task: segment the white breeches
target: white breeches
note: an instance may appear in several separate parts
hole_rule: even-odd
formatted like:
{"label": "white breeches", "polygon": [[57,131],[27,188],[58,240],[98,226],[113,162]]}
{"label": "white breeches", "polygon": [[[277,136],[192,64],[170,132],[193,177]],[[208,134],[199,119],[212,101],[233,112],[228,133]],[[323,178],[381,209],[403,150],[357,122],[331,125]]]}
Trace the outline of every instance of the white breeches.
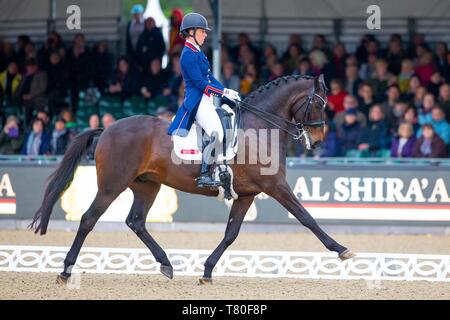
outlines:
{"label": "white breeches", "polygon": [[208,96],[204,94],[199,105],[196,115],[195,119],[198,124],[203,128],[208,136],[211,137],[213,132],[215,132],[219,140],[218,142],[222,142],[224,137],[223,129],[221,123],[219,116],[216,111],[216,108],[213,102],[213,96],[208,97]]}

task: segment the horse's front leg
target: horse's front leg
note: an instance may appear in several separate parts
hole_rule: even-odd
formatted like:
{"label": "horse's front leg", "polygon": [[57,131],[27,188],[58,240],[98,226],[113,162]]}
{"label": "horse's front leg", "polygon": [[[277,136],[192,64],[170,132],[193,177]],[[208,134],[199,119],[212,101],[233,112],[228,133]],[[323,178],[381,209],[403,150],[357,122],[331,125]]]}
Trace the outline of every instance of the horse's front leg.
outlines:
{"label": "horse's front leg", "polygon": [[229,219],[227,225],[224,238],[223,239],[218,246],[208,258],[205,263],[204,275],[200,280],[200,284],[208,284],[212,283],[212,271],[220,258],[226,249],[231,245],[238,235],[238,234],[246,213],[252,203],[254,199],[254,196],[246,196],[240,197],[234,201],[229,215]]}
{"label": "horse's front leg", "polygon": [[340,260],[345,260],[355,256],[353,252],[335,241],[326,232],[321,229],[315,220],[301,204],[291,190],[287,182],[284,180],[277,184],[277,188],[271,188],[266,193],[276,200],[292,214],[296,217],[299,222],[312,231],[328,250],[338,252]]}

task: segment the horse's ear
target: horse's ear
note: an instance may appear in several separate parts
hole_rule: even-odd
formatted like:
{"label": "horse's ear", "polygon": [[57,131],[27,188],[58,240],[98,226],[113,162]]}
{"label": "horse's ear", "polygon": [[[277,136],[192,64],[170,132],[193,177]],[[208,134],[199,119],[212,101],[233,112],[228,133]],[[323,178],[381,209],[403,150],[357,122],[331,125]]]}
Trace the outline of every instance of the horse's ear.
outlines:
{"label": "horse's ear", "polygon": [[324,75],[322,74],[320,74],[318,78],[318,81],[321,86],[322,84],[323,89],[327,92],[328,92],[328,89],[325,82]]}

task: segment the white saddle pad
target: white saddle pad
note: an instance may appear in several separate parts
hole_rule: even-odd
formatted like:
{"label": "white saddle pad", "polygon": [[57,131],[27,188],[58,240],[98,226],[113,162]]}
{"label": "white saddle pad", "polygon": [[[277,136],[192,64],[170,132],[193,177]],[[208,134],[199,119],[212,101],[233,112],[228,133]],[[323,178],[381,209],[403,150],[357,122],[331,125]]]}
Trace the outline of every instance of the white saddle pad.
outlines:
{"label": "white saddle pad", "polygon": [[[184,160],[202,160],[202,128],[195,122],[194,122],[187,136],[181,137],[173,134],[173,141],[175,154],[180,158]],[[230,160],[234,158],[237,152],[238,145],[237,140],[237,130],[233,131],[233,135],[229,135],[232,141],[227,141],[227,148],[225,156],[223,154],[222,149],[218,150],[219,154],[216,161]],[[231,122],[234,127],[235,112],[227,105],[222,105],[222,108],[228,112],[233,114],[231,117]]]}

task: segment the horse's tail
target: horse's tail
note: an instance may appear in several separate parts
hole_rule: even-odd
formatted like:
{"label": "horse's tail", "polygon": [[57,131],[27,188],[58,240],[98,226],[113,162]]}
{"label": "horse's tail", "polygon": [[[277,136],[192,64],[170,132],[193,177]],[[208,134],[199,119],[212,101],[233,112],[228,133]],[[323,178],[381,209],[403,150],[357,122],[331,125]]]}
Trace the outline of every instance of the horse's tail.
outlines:
{"label": "horse's tail", "polygon": [[61,162],[55,172],[54,172],[49,176],[43,199],[42,204],[35,214],[32,222],[29,226],[30,229],[35,229],[35,233],[45,234],[54,205],[65,191],[68,189],[74,177],[75,171],[86,151],[92,142],[93,138],[101,133],[104,129],[100,128],[86,131],[76,136],[67,149]]}

